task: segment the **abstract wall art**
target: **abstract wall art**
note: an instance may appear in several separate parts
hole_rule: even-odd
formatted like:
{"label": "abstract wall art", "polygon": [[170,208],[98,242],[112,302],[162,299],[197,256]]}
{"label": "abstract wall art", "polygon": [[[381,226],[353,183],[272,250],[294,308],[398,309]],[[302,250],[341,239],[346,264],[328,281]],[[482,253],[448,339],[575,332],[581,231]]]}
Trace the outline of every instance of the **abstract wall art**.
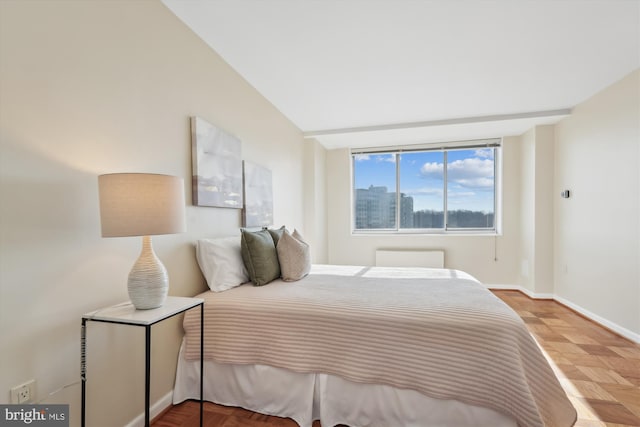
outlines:
{"label": "abstract wall art", "polygon": [[198,117],[191,117],[193,194],[193,205],[200,206],[219,207],[241,209],[243,205],[242,174],[241,141],[234,136]]}
{"label": "abstract wall art", "polygon": [[244,161],[244,198],[243,225],[246,227],[267,227],[273,225],[273,200],[272,177],[271,170],[251,162]]}

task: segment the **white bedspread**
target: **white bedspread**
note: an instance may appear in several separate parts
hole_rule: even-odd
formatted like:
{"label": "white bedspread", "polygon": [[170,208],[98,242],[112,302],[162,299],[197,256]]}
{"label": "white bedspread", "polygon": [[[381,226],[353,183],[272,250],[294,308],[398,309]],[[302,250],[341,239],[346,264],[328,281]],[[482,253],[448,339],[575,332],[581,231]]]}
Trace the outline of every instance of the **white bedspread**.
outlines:
{"label": "white bedspread", "polygon": [[[521,426],[572,426],[576,413],[532,337],[517,314],[470,276],[458,271],[446,270],[315,266],[310,276],[298,282],[288,283],[278,281],[262,287],[244,285],[222,293],[207,293],[205,297],[205,358],[227,364],[260,364],[289,369],[296,372],[319,372],[333,375],[358,383],[386,385],[401,389],[411,389],[434,398],[453,399],[469,404],[491,408],[514,417]],[[199,315],[188,313],[185,317],[186,340],[185,355],[187,359],[199,358]]]}

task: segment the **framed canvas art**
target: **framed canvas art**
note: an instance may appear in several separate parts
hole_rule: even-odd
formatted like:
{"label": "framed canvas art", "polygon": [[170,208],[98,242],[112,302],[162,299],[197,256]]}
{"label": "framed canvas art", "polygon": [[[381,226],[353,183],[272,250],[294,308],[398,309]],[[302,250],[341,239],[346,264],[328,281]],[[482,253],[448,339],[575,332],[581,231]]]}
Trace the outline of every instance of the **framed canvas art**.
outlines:
{"label": "framed canvas art", "polygon": [[244,161],[244,197],[243,224],[246,227],[267,227],[273,225],[273,203],[272,174],[270,170],[264,167],[248,161]]}
{"label": "framed canvas art", "polygon": [[219,207],[241,209],[243,205],[242,176],[241,141],[234,136],[198,117],[191,117],[192,150],[192,177],[193,205],[201,206]]}

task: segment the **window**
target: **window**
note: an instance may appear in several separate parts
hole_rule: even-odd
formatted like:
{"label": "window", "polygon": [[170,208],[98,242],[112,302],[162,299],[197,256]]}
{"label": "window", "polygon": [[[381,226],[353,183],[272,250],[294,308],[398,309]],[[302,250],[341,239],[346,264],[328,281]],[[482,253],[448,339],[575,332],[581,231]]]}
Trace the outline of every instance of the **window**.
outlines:
{"label": "window", "polygon": [[411,147],[397,150],[379,151],[352,151],[354,231],[425,232],[483,231],[496,232],[497,163],[500,147],[500,140],[491,140],[440,146],[436,149],[427,146],[419,148]]}

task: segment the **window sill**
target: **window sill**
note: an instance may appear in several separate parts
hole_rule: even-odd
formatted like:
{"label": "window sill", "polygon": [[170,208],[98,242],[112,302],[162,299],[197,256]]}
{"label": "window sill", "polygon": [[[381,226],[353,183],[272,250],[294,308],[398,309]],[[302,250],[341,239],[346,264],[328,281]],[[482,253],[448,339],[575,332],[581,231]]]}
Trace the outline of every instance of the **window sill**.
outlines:
{"label": "window sill", "polygon": [[423,230],[411,231],[388,231],[382,230],[378,231],[372,230],[360,231],[352,230],[351,235],[355,237],[379,237],[383,236],[388,237],[392,236],[403,237],[411,236],[424,237],[443,237],[447,236],[458,237],[495,237],[502,236],[502,233],[495,230],[487,231],[472,231],[468,230],[454,231],[444,231],[440,232],[436,231],[427,231]]}

